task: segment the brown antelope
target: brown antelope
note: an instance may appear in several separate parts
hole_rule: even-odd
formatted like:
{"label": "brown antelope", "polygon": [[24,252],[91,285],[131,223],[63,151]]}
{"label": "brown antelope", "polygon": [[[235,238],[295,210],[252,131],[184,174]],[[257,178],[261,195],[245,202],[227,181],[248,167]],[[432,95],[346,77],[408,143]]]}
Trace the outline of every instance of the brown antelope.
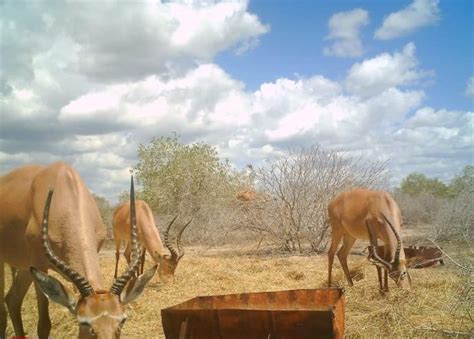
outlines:
{"label": "brown antelope", "polygon": [[[126,317],[123,311],[123,305],[137,297],[154,274],[153,269],[137,279],[130,281],[139,263],[139,250],[136,232],[136,226],[132,227],[134,243],[133,263],[121,277],[115,281],[110,290],[104,289],[104,284],[99,265],[98,251],[105,237],[105,229],[99,211],[91,194],[75,170],[65,163],[59,162],[46,167],[33,165],[20,168],[0,178],[0,262],[5,262],[19,269],[11,288],[5,299],[17,337],[25,335],[21,319],[21,304],[33,277],[35,284],[36,294],[38,301],[38,336],[45,339],[49,336],[51,325],[48,310],[48,298],[66,307],[79,321],[79,338],[95,337],[102,338],[119,337],[120,329]],[[78,300],[60,281],[46,274],[49,268],[53,268],[76,286],[80,293]],[[0,292],[0,309],[3,305],[3,288]],[[0,328],[0,337],[4,337],[6,328]],[[0,312],[0,316],[6,317],[6,312]],[[4,318],[0,318],[0,324],[5,323]],[[131,194],[134,201],[133,184]],[[122,292],[129,281],[126,291]],[[0,281],[4,281],[3,274]]]}
{"label": "brown antelope", "polygon": [[236,199],[241,201],[244,202],[249,202],[253,201],[257,199],[257,194],[254,190],[250,189],[244,189],[240,191],[238,191],[235,195]]}
{"label": "brown antelope", "polygon": [[[171,227],[176,219],[176,217],[171,221],[164,233],[164,240],[166,247],[162,243],[157,227],[155,224],[153,214],[147,203],[142,200],[137,200],[136,203],[137,222],[139,240],[143,248],[141,259],[141,272],[143,269],[146,251],[148,251],[152,257],[154,262],[159,265],[158,273],[161,280],[166,283],[170,282],[174,280],[174,273],[180,260],[184,256],[184,251],[181,246],[181,237],[184,231],[191,221],[188,222],[179,232],[176,239],[176,248],[169,239],[169,234]],[[117,272],[120,255],[120,250],[122,243],[126,244],[124,255],[128,263],[130,261],[130,206],[128,202],[124,202],[114,211],[113,218],[113,227],[116,251],[115,277]]]}
{"label": "brown antelope", "polygon": [[[395,201],[388,193],[361,189],[357,189],[352,191],[344,192],[331,201],[328,207],[329,219],[332,230],[332,240],[328,255],[328,283],[330,287],[333,261],[339,244],[342,238],[343,244],[337,254],[349,286],[353,285],[347,263],[348,254],[357,239],[369,239],[371,246],[369,246],[369,260],[376,265],[380,289],[388,292],[388,283],[387,272],[400,288],[411,289],[411,280],[407,270],[407,264],[400,234],[401,222],[401,212]],[[383,257],[377,255],[377,239],[381,239],[385,243]],[[382,282],[382,269],[384,274]]]}

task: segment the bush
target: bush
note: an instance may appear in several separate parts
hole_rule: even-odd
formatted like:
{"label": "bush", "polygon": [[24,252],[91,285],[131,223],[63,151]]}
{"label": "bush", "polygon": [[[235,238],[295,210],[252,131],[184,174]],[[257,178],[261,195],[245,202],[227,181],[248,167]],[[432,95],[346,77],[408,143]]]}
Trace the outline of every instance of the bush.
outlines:
{"label": "bush", "polygon": [[[209,244],[220,241],[229,229],[235,226],[235,221],[239,218],[232,206],[236,190],[243,185],[243,176],[233,170],[228,162],[220,161],[216,148],[202,142],[186,145],[176,136],[165,138],[154,138],[148,145],[140,145],[138,151],[139,162],[134,168],[138,181],[142,186],[142,190],[139,194],[141,198],[147,202],[152,210],[157,214],[159,220],[168,220],[175,215],[179,215],[181,224],[193,217],[193,222],[186,232],[186,238],[193,238],[193,242]],[[166,226],[161,222],[160,229]]]}
{"label": "bush", "polygon": [[445,199],[441,207],[434,211],[433,230],[431,237],[434,241],[465,241],[470,244],[474,239],[474,214],[473,197],[471,193],[464,192],[451,199]]}
{"label": "bush", "polygon": [[450,184],[450,188],[454,196],[462,194],[470,194],[472,197],[474,194],[474,166],[469,165],[465,166],[461,173],[453,178]]}
{"label": "bush", "polygon": [[445,199],[437,197],[431,194],[421,194],[414,196],[408,194],[404,194],[397,191],[394,196],[402,212],[403,220],[405,224],[412,224],[412,225],[420,223],[431,224],[435,219],[435,212],[443,207]]}
{"label": "bush", "polygon": [[328,202],[340,192],[358,187],[373,188],[380,188],[386,184],[387,172],[385,163],[364,161],[363,157],[356,159],[345,157],[334,151],[327,151],[316,145],[311,147],[294,150],[290,150],[267,165],[257,169],[255,173],[260,197],[251,204],[245,206],[243,226],[259,234],[261,238],[266,238],[286,251],[293,252],[302,252],[306,246],[312,251],[317,252],[325,251],[329,238],[329,225],[327,215]]}
{"label": "bush", "polygon": [[427,177],[423,174],[415,172],[410,174],[401,182],[400,189],[402,193],[412,196],[425,195],[430,195],[438,197],[447,197],[451,195],[451,192],[448,186],[436,178],[432,179]]}
{"label": "bush", "polygon": [[432,232],[427,236],[435,241],[459,241],[464,240],[469,242],[473,240],[474,214],[474,206],[473,202],[474,188],[474,166],[466,166],[459,175],[453,177],[449,184],[442,186],[437,179],[431,179],[421,174],[413,173],[407,176],[402,182],[396,196],[401,208],[405,222],[415,224],[421,222],[432,225]]}
{"label": "bush", "polygon": [[113,208],[110,204],[108,200],[104,197],[93,194],[93,197],[95,200],[103,221],[107,231],[107,239],[112,239],[113,235],[112,226],[112,222]]}

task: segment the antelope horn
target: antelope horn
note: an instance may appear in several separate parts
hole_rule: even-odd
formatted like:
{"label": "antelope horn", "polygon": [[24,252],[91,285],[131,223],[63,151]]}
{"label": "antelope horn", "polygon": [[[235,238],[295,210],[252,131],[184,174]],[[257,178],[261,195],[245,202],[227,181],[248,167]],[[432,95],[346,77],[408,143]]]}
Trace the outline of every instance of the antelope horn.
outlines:
{"label": "antelope horn", "polygon": [[135,274],[140,264],[140,249],[137,232],[136,212],[135,205],[134,180],[133,182],[133,176],[131,177],[130,200],[130,214],[131,236],[132,251],[131,256],[131,261],[129,266],[125,272],[114,282],[110,290],[113,294],[121,296],[120,295],[123,289],[129,281]]}
{"label": "antelope horn", "polygon": [[373,262],[374,263],[378,262],[384,266],[385,266],[387,270],[391,269],[392,265],[380,257],[377,252],[377,240],[376,236],[372,233],[372,230],[370,229],[368,221],[366,219],[366,225],[368,232],[371,245],[370,247],[369,245],[369,260]]}
{"label": "antelope horn", "polygon": [[94,292],[88,280],[72,269],[67,264],[54,254],[50,245],[48,235],[48,226],[49,213],[53,192],[54,194],[54,189],[50,188],[45,205],[44,209],[42,227],[42,247],[45,252],[46,256],[51,263],[54,267],[74,284],[78,289],[82,297],[86,297],[90,295]]}
{"label": "antelope horn", "polygon": [[181,246],[181,237],[184,231],[192,221],[192,219],[187,222],[186,224],[179,232],[177,236],[177,248],[179,253],[178,260],[182,258],[184,255],[184,250]]}
{"label": "antelope horn", "polygon": [[169,224],[164,234],[164,241],[166,246],[169,250],[171,254],[172,259],[177,260],[179,260],[179,254],[175,248],[173,246],[169,239],[169,232],[174,222],[177,218],[179,216],[175,216]]}
{"label": "antelope horn", "polygon": [[393,232],[396,238],[397,242],[397,246],[395,254],[393,261],[394,264],[397,265],[400,263],[400,257],[401,245],[401,241],[400,237],[398,233],[385,215],[382,212],[382,216],[385,220]]}

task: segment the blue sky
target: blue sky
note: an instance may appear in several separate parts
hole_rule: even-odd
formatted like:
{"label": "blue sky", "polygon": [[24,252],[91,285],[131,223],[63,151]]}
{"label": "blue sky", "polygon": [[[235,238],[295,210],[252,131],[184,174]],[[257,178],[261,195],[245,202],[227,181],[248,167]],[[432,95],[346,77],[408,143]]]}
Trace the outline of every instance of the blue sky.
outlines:
{"label": "blue sky", "polygon": [[447,181],[474,161],[473,133],[474,123],[473,14],[472,1],[450,0],[363,1],[158,1],[125,1],[111,0],[68,2],[3,0],[1,7],[0,124],[0,175],[26,163],[49,163],[60,160],[69,162],[77,169],[93,192],[113,200],[127,186],[130,168],[137,164],[137,145],[149,142],[153,137],[168,136],[175,132],[186,142],[203,141],[216,147],[222,158],[229,159],[238,170],[251,163],[257,166],[295,146],[309,146],[317,142],[324,148],[355,156],[362,154],[369,159],[389,162],[393,186],[414,170]]}

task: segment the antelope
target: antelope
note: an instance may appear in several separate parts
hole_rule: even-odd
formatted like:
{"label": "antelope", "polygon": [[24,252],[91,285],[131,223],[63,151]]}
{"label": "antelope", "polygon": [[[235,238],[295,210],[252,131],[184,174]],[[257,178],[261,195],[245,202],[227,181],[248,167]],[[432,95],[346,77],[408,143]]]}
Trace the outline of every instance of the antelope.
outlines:
{"label": "antelope", "polygon": [[244,202],[250,202],[256,200],[257,196],[257,194],[254,190],[250,189],[244,189],[240,191],[238,191],[235,195],[236,199],[241,201]]}
{"label": "antelope", "polygon": [[[369,254],[369,260],[376,265],[380,290],[384,292],[388,292],[388,282],[387,273],[396,283],[400,287],[404,289],[411,289],[411,279],[407,270],[407,264],[400,234],[401,222],[401,212],[395,201],[388,193],[363,189],[358,189],[341,193],[329,203],[328,209],[329,219],[332,231],[332,239],[330,248],[328,252],[328,286],[331,286],[331,276],[334,257],[339,244],[342,238],[343,244],[337,254],[338,258],[343,269],[346,279],[350,286],[353,286],[347,263],[348,254],[357,239],[370,239]],[[377,239],[381,239],[385,244],[382,257],[377,252]],[[384,274],[382,282],[382,273]]]}
{"label": "antelope", "polygon": [[[159,265],[158,273],[161,281],[168,283],[174,280],[174,273],[179,262],[184,255],[184,251],[181,246],[181,237],[184,231],[191,221],[188,222],[179,232],[176,239],[176,248],[171,242],[169,238],[169,233],[172,226],[177,217],[170,222],[164,233],[164,241],[166,248],[163,245],[156,225],[155,224],[153,214],[150,208],[146,202],[142,200],[136,200],[136,208],[138,219],[138,234],[140,243],[143,248],[141,259],[141,267],[140,271],[143,272],[146,250],[150,253],[154,262]],[[113,228],[116,250],[115,277],[117,273],[120,254],[120,250],[122,243],[126,244],[124,255],[128,263],[130,262],[130,227],[129,216],[130,212],[129,203],[125,202],[118,207],[114,212],[113,217]]]}
{"label": "antelope", "polygon": [[[67,308],[76,318],[79,324],[79,338],[118,338],[126,317],[122,306],[138,297],[154,273],[155,267],[136,279],[132,279],[139,264],[139,251],[134,211],[132,215],[132,236],[133,242],[132,263],[123,275],[114,282],[110,290],[105,289],[99,265],[98,252],[105,238],[105,229],[99,211],[91,194],[75,170],[67,164],[60,162],[44,167],[36,165],[22,167],[0,178],[0,262],[5,262],[19,270],[5,299],[16,335],[25,336],[21,316],[21,305],[27,290],[34,279],[35,285],[39,316],[37,331],[39,338],[47,338],[50,332],[51,324],[48,311],[49,299]],[[49,267],[54,269],[74,284],[80,294],[78,300],[72,292],[57,279],[47,274]],[[6,323],[6,312],[0,312],[0,325]],[[0,309],[3,305],[3,288],[0,292]],[[0,328],[0,337],[5,337],[5,328]],[[131,200],[134,201],[133,179],[131,189]],[[0,281],[5,281],[2,273]]]}

